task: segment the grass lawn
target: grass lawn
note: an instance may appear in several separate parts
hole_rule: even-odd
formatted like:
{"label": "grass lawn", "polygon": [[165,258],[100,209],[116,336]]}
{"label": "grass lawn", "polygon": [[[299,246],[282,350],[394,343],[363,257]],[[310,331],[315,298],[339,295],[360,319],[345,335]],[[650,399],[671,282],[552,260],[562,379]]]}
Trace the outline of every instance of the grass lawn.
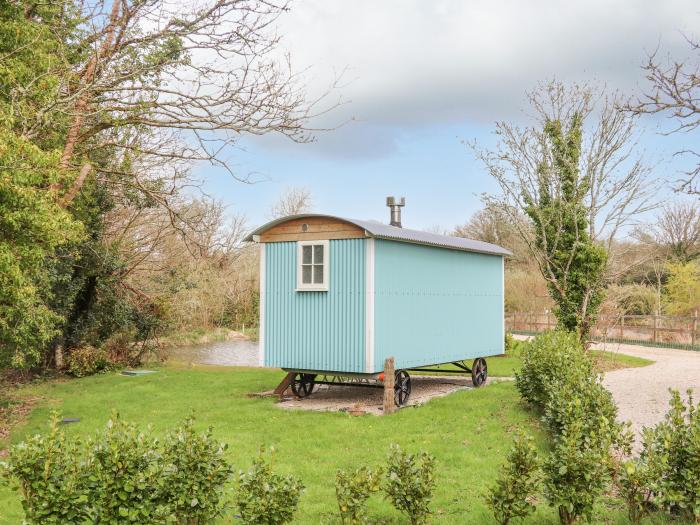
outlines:
{"label": "grass lawn", "polygon": [[642,367],[647,366],[654,363],[654,361],[638,357],[626,355],[620,353],[595,350],[591,351],[596,366],[601,372],[605,372],[616,369]]}
{"label": "grass lawn", "polygon": [[[353,417],[346,414],[288,410],[275,407],[272,399],[247,397],[248,393],[268,390],[282,378],[282,371],[238,368],[166,366],[151,376],[125,377],[112,373],[76,380],[54,381],[23,387],[21,395],[39,397],[36,407],[24,424],[14,429],[10,442],[15,443],[32,434],[44,431],[50,410],[59,409],[65,417],[80,417],[82,422],[66,427],[68,433],[88,436],[105,424],[112,410],[118,410],[126,420],[153,426],[156,432],[163,432],[194,410],[201,428],[212,425],[218,438],[230,444],[228,457],[237,468],[248,468],[261,445],[275,448],[275,465],[280,471],[300,476],[307,486],[295,524],[316,524],[335,511],[334,476],[337,468],[348,469],[367,464],[381,464],[391,443],[395,442],[412,451],[423,449],[436,455],[438,483],[432,507],[436,512],[433,522],[443,524],[471,524],[494,523],[481,499],[486,487],[493,481],[510,445],[512,431],[521,425],[537,429],[535,418],[523,407],[513,384],[505,382],[436,399],[421,407],[404,409],[389,417],[364,416]],[[21,507],[16,495],[5,487],[0,487],[0,525],[21,523]],[[369,506],[374,521],[382,520],[386,523],[407,523],[389,503],[374,495]],[[605,523],[627,523],[616,502],[612,507],[600,508]],[[537,513],[525,523],[557,523],[554,512],[543,503]],[[545,447],[543,437],[538,434],[540,446]],[[9,443],[0,441],[0,449]]]}
{"label": "grass lawn", "polygon": [[[599,371],[604,372],[624,368],[641,367],[649,365],[654,361],[618,353],[590,350],[596,367]],[[488,370],[489,376],[494,377],[513,377],[515,371],[519,370],[522,364],[521,358],[517,355],[511,355],[495,356],[487,358]],[[459,373],[464,373],[451,364],[434,367],[429,367],[448,371],[453,370]]]}

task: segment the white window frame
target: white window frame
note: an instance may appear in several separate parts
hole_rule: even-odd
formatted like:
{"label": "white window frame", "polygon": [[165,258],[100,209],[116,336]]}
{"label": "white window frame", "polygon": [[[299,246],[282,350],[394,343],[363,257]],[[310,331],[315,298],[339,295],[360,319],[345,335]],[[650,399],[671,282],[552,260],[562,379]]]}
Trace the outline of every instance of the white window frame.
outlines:
{"label": "white window frame", "polygon": [[[329,287],[329,273],[330,259],[329,240],[314,240],[312,241],[297,241],[297,286],[296,291],[328,291]],[[323,284],[309,283],[302,283],[303,246],[317,246],[321,244],[324,248],[323,251],[324,255],[323,270]],[[312,255],[313,258],[313,250]]]}

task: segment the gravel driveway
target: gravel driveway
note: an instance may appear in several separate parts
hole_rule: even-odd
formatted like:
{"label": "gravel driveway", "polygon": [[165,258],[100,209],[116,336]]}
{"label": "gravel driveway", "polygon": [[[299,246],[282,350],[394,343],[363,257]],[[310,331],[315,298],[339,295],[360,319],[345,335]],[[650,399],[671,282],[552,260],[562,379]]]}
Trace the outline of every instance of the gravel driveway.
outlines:
{"label": "gravel driveway", "polygon": [[700,397],[700,352],[611,343],[593,345],[598,349],[640,357],[655,361],[653,365],[637,368],[629,368],[611,371],[605,374],[604,384],[611,391],[619,409],[619,420],[630,421],[634,430],[638,432],[645,426],[651,426],[662,420],[668,408],[669,395],[668,388],[679,389],[683,395],[688,388],[694,389],[697,401]]}

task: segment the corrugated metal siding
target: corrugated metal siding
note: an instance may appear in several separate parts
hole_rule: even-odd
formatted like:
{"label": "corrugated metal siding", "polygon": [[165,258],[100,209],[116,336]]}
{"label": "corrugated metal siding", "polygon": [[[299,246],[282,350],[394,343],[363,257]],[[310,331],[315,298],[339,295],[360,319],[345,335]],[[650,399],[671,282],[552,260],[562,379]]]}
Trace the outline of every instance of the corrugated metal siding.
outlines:
{"label": "corrugated metal siding", "polygon": [[352,372],[363,372],[365,364],[365,239],[330,240],[329,290],[325,292],[296,292],[297,242],[266,243],[265,328],[265,366],[273,367]]}
{"label": "corrugated metal siding", "polygon": [[375,371],[382,370],[384,358],[394,355],[397,368],[406,368],[499,354],[503,353],[503,303],[502,258],[498,256],[435,248],[386,240],[376,239],[375,251]]}

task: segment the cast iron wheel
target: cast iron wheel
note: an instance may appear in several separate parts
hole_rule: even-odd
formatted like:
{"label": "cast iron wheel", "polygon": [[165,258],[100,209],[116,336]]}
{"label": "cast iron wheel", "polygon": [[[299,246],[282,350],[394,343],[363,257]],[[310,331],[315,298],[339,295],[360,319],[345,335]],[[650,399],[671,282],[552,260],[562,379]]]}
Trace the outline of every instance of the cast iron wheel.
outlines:
{"label": "cast iron wheel", "polygon": [[315,382],[316,374],[310,374],[296,373],[291,384],[291,389],[294,395],[300,398],[303,398],[311,395],[315,386]]}
{"label": "cast iron wheel", "polygon": [[407,402],[410,396],[411,390],[411,380],[409,374],[404,370],[400,370],[395,373],[394,398],[396,406],[404,406]]}
{"label": "cast iron wheel", "polygon": [[480,387],[486,382],[488,375],[488,370],[486,360],[483,358],[478,358],[473,361],[471,375],[472,373],[472,381],[474,387]]}

